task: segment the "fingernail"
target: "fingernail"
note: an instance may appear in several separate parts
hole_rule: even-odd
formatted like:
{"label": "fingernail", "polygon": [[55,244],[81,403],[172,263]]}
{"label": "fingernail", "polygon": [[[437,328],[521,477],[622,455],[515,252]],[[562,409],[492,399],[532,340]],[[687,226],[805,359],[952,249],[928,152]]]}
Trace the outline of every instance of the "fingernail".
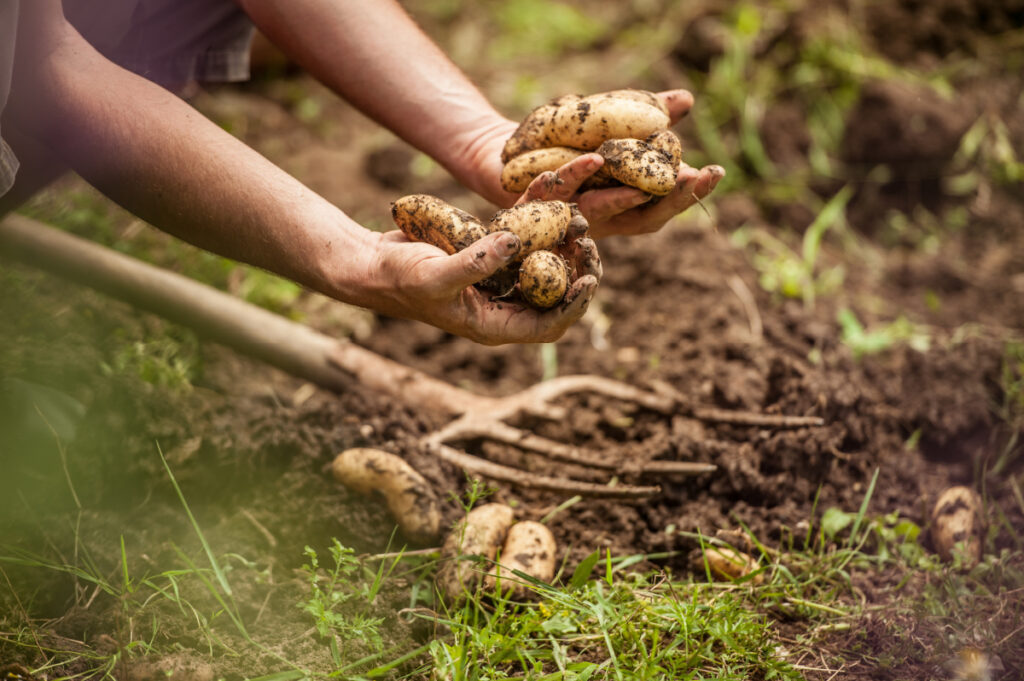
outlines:
{"label": "fingernail", "polygon": [[514,233],[508,232],[500,238],[498,245],[499,252],[503,254],[506,258],[510,258],[518,253],[521,247],[520,239]]}

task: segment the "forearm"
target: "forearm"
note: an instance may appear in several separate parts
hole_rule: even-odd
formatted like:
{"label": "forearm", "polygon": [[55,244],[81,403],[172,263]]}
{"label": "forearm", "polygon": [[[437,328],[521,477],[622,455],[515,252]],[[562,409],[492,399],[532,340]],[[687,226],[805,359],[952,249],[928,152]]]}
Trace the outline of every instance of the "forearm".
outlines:
{"label": "forearm", "polygon": [[355,303],[372,304],[361,287],[369,275],[372,245],[378,236],[358,226],[336,208],[210,122],[168,92],[106,61],[82,40],[73,35],[15,82],[16,104],[12,119],[22,130],[42,140],[70,166],[108,196],[152,224],[207,249],[275,271],[312,288]]}
{"label": "forearm", "polygon": [[506,204],[515,199],[501,191],[493,174],[494,166],[486,156],[494,151],[484,143],[494,137],[506,137],[516,126],[496,112],[484,96],[423,32],[394,0],[295,0],[285,3],[268,0],[237,0],[266,35],[311,73],[366,114],[442,164],[465,185],[496,203]]}

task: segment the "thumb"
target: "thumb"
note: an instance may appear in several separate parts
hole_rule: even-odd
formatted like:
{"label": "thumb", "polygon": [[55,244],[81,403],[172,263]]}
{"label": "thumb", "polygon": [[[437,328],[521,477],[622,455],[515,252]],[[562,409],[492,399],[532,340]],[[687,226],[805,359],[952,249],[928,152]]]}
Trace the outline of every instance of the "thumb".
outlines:
{"label": "thumb", "polygon": [[457,292],[490,276],[506,264],[520,251],[521,245],[520,239],[513,232],[501,231],[489,235],[473,243],[466,248],[446,258],[436,260],[438,269],[434,274],[434,284],[439,290],[451,293]]}

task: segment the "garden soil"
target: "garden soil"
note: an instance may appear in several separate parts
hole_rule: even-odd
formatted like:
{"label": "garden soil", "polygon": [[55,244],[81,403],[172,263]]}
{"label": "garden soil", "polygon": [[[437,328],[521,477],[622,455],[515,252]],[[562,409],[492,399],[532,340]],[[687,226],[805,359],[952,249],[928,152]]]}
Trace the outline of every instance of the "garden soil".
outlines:
{"label": "garden soil", "polygon": [[[569,570],[594,550],[655,555],[641,566],[690,575],[696,534],[744,528],[772,549],[799,543],[827,507],[856,511],[867,498],[868,515],[896,513],[927,529],[937,495],[952,485],[979,485],[1005,517],[991,546],[1009,549],[1024,517],[1005,480],[1021,475],[1021,459],[998,478],[984,477],[1015,437],[1000,416],[1004,348],[1024,330],[1024,204],[1019,185],[955,198],[942,192],[943,171],[953,163],[961,134],[986,110],[1009,113],[1011,142],[1024,151],[1024,125],[1013,111],[1023,93],[1021,74],[995,73],[964,87],[955,106],[928,93],[882,82],[866,87],[845,130],[842,152],[849,166],[890,164],[895,180],[860,182],[848,213],[863,265],[826,243],[821,263],[847,266],[843,289],[810,305],[766,293],[749,259],[729,238],[740,225],[772,227],[781,215],[740,195],[711,196],[713,221],[695,209],[655,235],[600,242],[605,275],[590,311],[557,345],[557,374],[594,374],[643,388],[667,382],[696,407],[821,417],[821,428],[769,428],[704,422],[683,411],[669,416],[592,394],[567,397],[568,419],[521,418],[515,425],[540,435],[617,456],[713,463],[716,471],[692,477],[650,480],[623,474],[621,482],[659,483],[662,493],[637,501],[583,499],[567,505],[568,496],[489,481],[493,499],[513,504],[519,519],[548,519]],[[5,263],[0,334],[6,375],[32,386],[55,386],[81,408],[72,430],[14,427],[34,418],[12,382],[6,384],[5,422],[9,448],[32,456],[5,455],[4,541],[42,552],[108,551],[90,558],[117,578],[119,538],[128,547],[133,570],[152,573],[200,547],[157,452],[158,446],[216,553],[238,555],[236,597],[255,635],[283,631],[280,654],[299,660],[313,647],[310,620],[294,603],[302,594],[305,545],[324,555],[333,536],[362,555],[396,550],[402,544],[380,499],[357,496],[333,482],[326,470],[336,453],[350,447],[374,447],[397,453],[422,473],[444,499],[446,524],[460,517],[466,474],[426,453],[417,440],[447,422],[443,413],[353,384],[339,394],[326,392],[221,348],[197,342],[188,332],[51,277]],[[488,209],[450,181],[408,173],[413,154],[341,104],[323,99],[332,127],[319,131],[295,118],[281,87],[317,89],[302,74],[287,79],[204,95],[196,103],[213,118],[242,124],[243,137],[359,219],[385,221],[389,201],[405,193],[432,192],[483,215]],[[375,352],[480,395],[509,395],[541,381],[545,364],[540,346],[483,347],[418,323],[384,318],[344,328],[316,296],[304,294],[294,308],[308,323],[331,333],[355,329],[357,342]],[[113,600],[68,580],[51,590],[24,595],[36,616],[51,618],[53,640],[115,647],[131,625]],[[174,337],[194,365],[191,390],[139,380],[129,357],[111,355],[108,338],[150,339]],[[928,348],[902,345],[859,358],[841,340],[836,314],[848,307],[869,327],[904,314],[928,332]],[[879,47],[907,64],[982,40],[944,27],[933,35],[897,31],[898,26],[930,27],[897,2],[876,19],[906,40],[879,39]],[[967,223],[930,252],[877,238],[892,209],[910,213],[966,210]],[[808,135],[799,113],[781,110],[764,119],[763,142],[776,163],[800,163]],[[547,474],[602,480],[591,472],[490,443],[466,441],[462,448],[492,460]],[[427,640],[432,632],[400,616],[410,575],[389,584],[383,597],[394,603],[385,628],[395,640]],[[246,668],[177,669],[181,679],[274,670],[274,658],[264,655]],[[865,660],[885,648],[893,627],[867,623]],[[940,662],[926,655],[899,678],[930,678]],[[868,601],[881,603],[898,597],[883,577],[881,586],[862,585]],[[1021,645],[1002,659],[1006,669],[1024,669]],[[157,678],[158,670],[136,664],[128,678]],[[864,665],[844,678],[877,678]],[[1020,643],[1011,621],[1000,634]],[[1006,21],[1020,21],[1019,10],[1009,9]],[[836,650],[854,646],[840,636]]]}

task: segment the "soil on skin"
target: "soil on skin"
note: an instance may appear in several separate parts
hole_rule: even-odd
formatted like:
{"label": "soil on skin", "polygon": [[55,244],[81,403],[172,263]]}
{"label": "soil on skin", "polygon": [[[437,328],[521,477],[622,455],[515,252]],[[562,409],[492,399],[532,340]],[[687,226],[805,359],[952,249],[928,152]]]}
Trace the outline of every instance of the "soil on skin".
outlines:
{"label": "soil on skin", "polygon": [[[650,562],[687,575],[694,531],[707,535],[744,526],[768,546],[783,546],[829,507],[856,511],[878,471],[868,514],[896,513],[926,528],[935,498],[950,485],[980,486],[1006,519],[993,533],[995,550],[1014,546],[1009,528],[1024,529],[1024,515],[1005,480],[1020,479],[1022,457],[998,479],[981,477],[1015,436],[998,417],[1005,345],[1024,330],[1024,202],[1019,188],[994,186],[962,198],[943,191],[963,131],[985,110],[1008,112],[1021,95],[1021,74],[1006,72],[966,85],[958,107],[910,86],[876,83],[866,86],[842,137],[842,160],[852,168],[889,164],[892,180],[858,183],[848,217],[874,267],[847,267],[844,289],[810,307],[763,292],[747,256],[728,239],[739,225],[805,227],[813,217],[806,207],[761,206],[740,195],[713,197],[715,225],[693,215],[647,237],[607,239],[599,245],[606,274],[588,315],[557,344],[558,373],[605,375],[642,388],[666,382],[696,407],[820,417],[823,427],[790,429],[703,422],[684,412],[666,416],[605,398],[579,394],[559,403],[572,409],[567,420],[524,418],[513,424],[540,435],[623,458],[710,462],[719,467],[712,473],[681,479],[622,476],[623,483],[660,483],[663,493],[641,501],[581,500],[548,522],[570,567],[594,550],[668,555]],[[196,344],[190,333],[25,268],[3,265],[6,295],[0,298],[0,346],[7,348],[0,375],[58,389],[84,407],[65,453],[56,448],[51,430],[32,420],[11,384],[5,384],[6,451],[1,476],[21,492],[0,496],[6,541],[33,550],[128,546],[132,572],[153,573],[178,562],[175,545],[197,557],[201,548],[155,450],[159,444],[212,547],[256,562],[260,570],[236,582],[237,598],[256,638],[266,634],[283,656],[328,665],[310,619],[294,604],[308,595],[300,568],[308,544],[324,558],[332,536],[359,553],[380,553],[402,545],[380,499],[360,497],[330,481],[326,468],[336,453],[350,447],[376,447],[400,454],[445,496],[445,524],[458,519],[467,476],[423,451],[417,440],[446,421],[430,404],[412,404],[353,385],[339,395],[311,389],[297,380],[210,344]],[[201,97],[199,107],[217,119],[241,122],[248,141],[359,219],[387,228],[388,203],[404,193],[432,193],[485,218],[493,210],[448,179],[408,172],[413,155],[342,104],[322,99],[334,126],[317,131],[293,118],[277,85],[265,84]],[[481,395],[507,395],[543,378],[539,346],[483,347],[418,323],[381,318],[359,342],[380,354]],[[893,41],[878,37],[878,47],[898,60],[931,59],[949,49],[977,49],[976,36],[1020,24],[1020,9],[949,2],[930,4],[874,4],[867,23],[892,29]],[[49,634],[62,645],[118,646],[129,634],[119,601],[65,582],[62,589],[34,596],[33,613],[55,618]],[[143,341],[166,332],[193,344],[199,370],[187,392],[143,382],[108,345],[110,336]],[[892,636],[903,625],[873,615],[858,632],[829,642],[836,651],[877,662],[882,650],[904,665],[882,675],[868,662],[853,666],[843,678],[930,678],[943,671],[937,655],[900,655]],[[903,346],[858,360],[840,340],[835,312],[846,306],[868,325],[905,315],[930,331],[928,351]],[[901,240],[885,241],[883,226],[894,210],[912,214],[921,208],[936,212],[966,210],[967,224],[929,253]],[[810,140],[797,105],[770,112],[761,128],[766,150],[781,167],[800,165]],[[492,443],[462,442],[470,453],[537,472],[595,481],[603,476]],[[492,499],[513,503],[519,519],[541,519],[567,500],[565,495],[496,484]],[[396,643],[432,635],[399,613],[408,603],[408,575],[391,582],[382,597],[392,611],[383,628]],[[992,632],[1005,670],[1024,670],[1018,607],[1007,611]],[[270,653],[244,663],[210,659],[219,674],[254,675],[279,669]],[[941,16],[938,6],[959,9],[978,31],[967,33],[918,15]],[[874,604],[897,598],[883,574],[879,584],[858,584]],[[169,668],[140,666],[125,678],[164,678]],[[1008,116],[1010,141],[1024,150],[1024,124]],[[193,636],[198,650],[210,643],[194,632],[160,632],[160,637]],[[71,542],[66,518],[79,515],[81,537]],[[96,560],[117,575],[119,554]],[[216,678],[207,668],[192,666],[182,675]],[[353,637],[345,659],[361,657],[360,642]],[[324,95],[303,76],[294,77],[317,98]],[[821,259],[834,265],[842,256],[826,248]],[[299,309],[320,309],[305,295]],[[651,90],[675,84],[652,79]]]}

